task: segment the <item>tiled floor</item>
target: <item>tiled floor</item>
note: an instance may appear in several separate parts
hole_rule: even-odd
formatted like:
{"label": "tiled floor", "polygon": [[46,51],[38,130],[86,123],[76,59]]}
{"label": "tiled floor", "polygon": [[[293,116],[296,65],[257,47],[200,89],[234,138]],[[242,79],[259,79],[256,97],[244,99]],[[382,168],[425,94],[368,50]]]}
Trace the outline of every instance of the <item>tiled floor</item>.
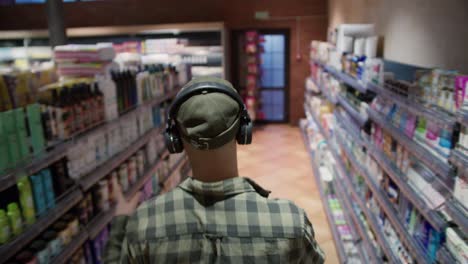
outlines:
{"label": "tiled floor", "polygon": [[246,146],[240,146],[238,150],[239,167],[241,176],[249,177],[253,179],[263,187],[273,192],[270,197],[290,199],[306,211],[315,231],[317,241],[326,254],[326,263],[338,263],[338,259],[332,236],[320,198],[319,192],[316,186],[308,154],[304,146],[302,136],[299,128],[286,125],[267,125],[256,128],[253,138],[253,144]]}

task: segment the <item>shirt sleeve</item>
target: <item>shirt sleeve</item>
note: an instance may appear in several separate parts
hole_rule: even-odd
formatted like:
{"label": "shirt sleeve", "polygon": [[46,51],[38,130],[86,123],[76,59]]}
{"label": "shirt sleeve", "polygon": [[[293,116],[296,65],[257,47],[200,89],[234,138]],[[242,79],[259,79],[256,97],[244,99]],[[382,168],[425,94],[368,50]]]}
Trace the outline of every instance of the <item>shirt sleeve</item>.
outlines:
{"label": "shirt sleeve", "polygon": [[108,243],[106,245],[103,257],[103,263],[121,263],[121,260],[127,259],[127,247],[128,249],[127,239],[125,238],[127,221],[129,217],[127,216],[116,216],[113,220],[111,224],[111,230]]}
{"label": "shirt sleeve", "polygon": [[325,255],[315,240],[315,236],[313,228],[307,216],[304,211],[304,229],[303,246],[302,259],[301,263],[309,263],[320,264],[324,263]]}

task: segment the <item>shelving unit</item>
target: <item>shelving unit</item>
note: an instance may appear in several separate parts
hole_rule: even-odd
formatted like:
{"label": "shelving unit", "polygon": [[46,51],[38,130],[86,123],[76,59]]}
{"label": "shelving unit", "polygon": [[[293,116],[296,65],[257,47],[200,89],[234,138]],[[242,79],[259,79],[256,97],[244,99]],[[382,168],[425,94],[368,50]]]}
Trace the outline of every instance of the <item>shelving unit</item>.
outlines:
{"label": "shelving unit", "polygon": [[382,97],[393,102],[399,106],[405,108],[410,112],[416,115],[422,116],[443,125],[453,127],[456,121],[456,117],[442,111],[434,108],[409,99],[405,97],[390,91],[390,90],[375,84],[369,82],[368,86],[369,90],[373,91]]}
{"label": "shelving unit", "polygon": [[[4,245],[0,246],[0,263],[4,263],[27,245],[63,215],[80,202],[83,198],[83,193],[88,190],[95,184],[111,172],[141,148],[149,142],[149,140],[162,132],[164,128],[160,127],[151,129],[126,148],[96,168],[95,170],[78,180],[77,185],[58,198],[56,206],[36,221],[33,225],[25,227],[25,231]],[[10,171],[0,178],[0,191],[4,190],[16,184],[17,177],[25,174],[30,175],[44,168],[65,157],[67,153],[67,149],[73,146],[79,138],[84,137],[100,129],[106,129],[113,125],[121,119],[132,114],[137,114],[143,108],[157,105],[174,98],[180,89],[179,86],[172,91],[162,96],[150,100],[135,107],[123,114],[117,119],[110,121],[104,122],[94,127],[76,134],[71,138],[63,142],[59,142],[51,151],[33,159],[27,164],[23,164]],[[65,263],[78,248],[89,238],[95,237],[111,221],[114,216],[114,207],[110,210],[102,213],[95,217],[65,249],[62,253],[53,260],[53,263]],[[162,161],[161,157],[155,164],[151,165],[148,169],[125,194],[126,198],[133,197],[152,174]],[[165,152],[162,157],[165,157],[169,154]]]}
{"label": "shelving unit", "polygon": [[323,63],[315,61],[318,65],[322,66],[323,68],[337,79],[343,82],[352,87],[360,92],[365,93],[367,92],[368,88],[359,81],[345,73],[343,73],[337,70],[333,67],[328,65],[324,65]]}
{"label": "shelving unit", "polygon": [[361,127],[363,127],[366,123],[368,121],[367,117],[362,116],[361,113],[354,108],[343,96],[339,95],[338,98],[339,103],[350,115],[356,122]]}
{"label": "shelving unit", "polygon": [[[344,205],[346,213],[347,211],[351,216],[352,220],[348,219],[351,218],[346,214],[344,214],[346,219],[348,223],[355,222],[355,227],[359,235],[354,235],[354,237],[358,237],[360,238],[359,242],[362,244],[365,249],[364,251],[367,257],[363,257],[361,252],[361,260],[369,260],[369,261],[377,264],[378,260],[375,254],[375,249],[374,249],[366,232],[365,228],[354,210],[352,205],[351,200],[346,191],[346,189],[342,184],[342,177],[338,180],[334,182],[336,182],[335,186],[337,187],[337,192],[339,196],[341,196],[340,202]],[[340,160],[338,159],[334,150],[331,150],[341,172],[344,173]],[[334,149],[331,146],[330,149]],[[345,173],[341,175],[346,175]]]}
{"label": "shelving unit", "polygon": [[366,143],[367,148],[369,152],[374,158],[381,167],[391,178],[399,188],[404,195],[418,210],[433,227],[438,231],[442,231],[446,227],[446,223],[438,213],[428,207],[426,203],[412,188],[409,184],[406,176],[398,169],[392,163],[381,151],[371,146],[370,144]]}
{"label": "shelving unit", "polygon": [[464,211],[464,210],[458,201],[452,200],[445,204],[447,213],[452,217],[453,221],[458,225],[465,234],[468,233],[468,219],[466,216],[468,212]]}
{"label": "shelving unit", "polygon": [[[455,171],[453,166],[463,169],[467,167],[468,159],[459,150],[453,149],[447,162],[411,139],[391,124],[384,116],[372,109],[367,109],[368,120],[362,117],[350,104],[344,96],[339,95],[337,104],[339,107],[335,109],[334,114],[337,121],[352,136],[353,141],[366,148],[369,155],[373,157],[378,164],[398,187],[401,193],[414,207],[423,218],[437,231],[443,233],[448,224],[437,206],[434,210],[424,199],[409,183],[406,175],[402,172],[379,150],[374,147],[366,138],[362,138],[360,129],[368,121],[374,122],[387,132],[413,155],[429,168],[433,187],[444,187],[453,186]],[[458,113],[455,117],[434,107],[429,107],[396,94],[385,88],[371,83],[364,85],[352,77],[318,61],[311,60],[339,80],[361,92],[371,91],[380,96],[393,102],[400,107],[407,109],[411,113],[429,118],[446,127],[454,127],[457,122],[468,125],[468,114]],[[336,142],[338,146],[342,147],[352,166],[364,177],[364,181],[374,195],[374,199],[380,206],[403,244],[418,263],[431,263],[421,242],[417,238],[410,235],[408,229],[384,193],[375,181],[355,158],[334,129],[332,135],[336,137]],[[346,179],[336,186],[343,191],[348,189],[350,193],[348,197],[353,197],[365,216],[379,243],[390,263],[398,263],[399,258],[390,250],[384,234],[379,231],[383,228],[378,225],[374,215],[368,210],[349,180]],[[464,233],[468,231],[467,210],[455,199],[453,198],[444,202],[442,208],[460,228]],[[362,230],[363,226],[353,211],[348,212],[355,222],[359,236],[363,239],[364,248],[367,253],[370,249],[364,245],[366,240]],[[305,110],[308,114],[318,125],[320,132],[327,137],[329,135],[316,115],[305,103]],[[451,255],[444,246],[438,253],[438,258],[440,263],[454,263]],[[331,146],[330,150],[337,161],[341,161],[338,152]],[[326,100],[330,101],[327,93],[322,91],[323,87],[318,86],[324,96]],[[342,170],[343,165],[338,163],[337,169]],[[329,143],[333,143],[335,139],[328,138]],[[341,106],[346,112],[339,112]],[[346,205],[346,195],[342,199]],[[350,206],[348,203],[345,207],[348,211]]]}
{"label": "shelving unit", "polygon": [[146,171],[143,176],[138,178],[135,184],[131,186],[127,192],[124,195],[127,200],[129,200],[133,197],[134,197],[136,193],[140,190],[145,183],[154,173],[160,166],[161,165],[163,160],[169,155],[169,151],[164,151],[164,152],[161,156],[155,163],[155,164],[149,166],[149,167]]}
{"label": "shelving unit", "polygon": [[3,176],[0,176],[0,192],[5,190],[16,184],[18,178],[25,174],[30,175],[42,169],[47,167],[66,156],[66,150],[71,146],[72,142],[65,142],[67,143],[60,144],[49,152],[44,152],[39,156],[34,158],[28,163],[19,165],[14,169],[6,171]]}
{"label": "shelving unit", "polygon": [[[332,147],[329,147],[330,150],[334,157],[339,169],[344,176],[344,180],[345,184],[351,192],[353,198],[357,201],[361,211],[365,214],[366,218],[375,234],[378,242],[385,253],[388,259],[394,261],[390,263],[400,263],[398,259],[396,258],[388,245],[384,235],[381,231],[374,216],[370,213],[361,198],[357,194],[353,187],[352,183],[350,182],[349,177],[344,169],[344,167],[341,162],[341,159],[336,150]],[[371,245],[370,240],[364,230],[361,222],[355,214],[354,210],[348,211],[352,216],[358,224],[358,229],[362,229],[358,232],[360,233],[365,245],[366,253],[374,259],[376,259],[374,252]],[[306,111],[310,113],[318,127],[321,134],[328,138],[327,134],[324,133],[325,129],[321,125],[313,114],[311,114],[307,107]],[[342,187],[341,191],[345,190]],[[366,235],[362,236],[362,234],[363,233]]]}
{"label": "shelving unit", "polygon": [[0,247],[0,263],[3,263],[13,256],[28,244],[36,237],[57,220],[64,214],[74,206],[80,202],[83,196],[81,191],[76,185],[60,197],[59,198],[54,208],[49,210],[48,213],[40,217],[34,224],[25,227],[26,229],[25,231],[6,244],[1,246]]}
{"label": "shelving unit", "polygon": [[68,263],[68,261],[73,255],[85,242],[88,238],[88,234],[87,234],[86,230],[82,229],[77,236],[73,237],[70,243],[63,249],[62,248],[62,252],[51,261],[51,264],[63,264]]}
{"label": "shelving unit", "polygon": [[330,227],[334,241],[337,250],[340,263],[346,263],[346,254],[342,242],[335,225],[334,224],[334,220],[327,200],[323,190],[320,178],[320,173],[318,168],[315,162],[315,158],[313,152],[310,150],[308,137],[304,129],[301,129],[303,138],[307,152],[309,153],[310,160],[313,170],[313,172],[317,187],[319,189],[320,195],[323,201],[322,205],[323,204],[328,221],[330,223]]}
{"label": "shelving unit", "polygon": [[369,117],[377,124],[390,134],[411,153],[425,164],[429,168],[437,174],[443,178],[440,179],[444,182],[448,182],[453,175],[453,168],[447,163],[437,157],[432,153],[426,149],[415,142],[396,128],[387,122],[388,120],[384,116],[369,108],[368,111]]}
{"label": "shelving unit", "polygon": [[148,143],[149,140],[162,131],[162,128],[153,128],[147,132],[136,141],[129,146],[128,148],[121,152],[116,155],[101,165],[92,172],[85,176],[80,179],[79,183],[83,190],[86,191],[90,189],[96,183],[110,173],[119,166],[119,165],[130,157],[141,148]]}
{"label": "shelving unit", "polygon": [[[112,126],[125,116],[136,113],[140,109],[150,106],[158,105],[175,97],[180,90],[180,87],[177,88],[165,95],[147,101],[123,114],[118,118],[114,120],[104,122],[85,131],[76,134],[69,139],[55,145],[51,151],[45,152],[40,156],[32,158],[32,160],[26,164],[20,164],[14,169],[7,171],[2,175],[0,177],[0,192],[7,189],[15,184],[20,176],[25,175],[31,175],[49,166],[55,162],[65,157],[69,148],[73,146],[73,144],[81,138],[85,137],[90,133],[99,130],[104,130]],[[84,182],[85,189],[87,189],[93,184],[89,185],[92,181],[88,182]]]}
{"label": "shelving unit", "polygon": [[390,221],[398,234],[403,243],[408,249],[410,253],[414,258],[419,260],[423,263],[430,263],[426,257],[424,251],[418,243],[412,239],[412,236],[404,225],[398,218],[396,213],[387,197],[382,195],[383,191],[378,187],[378,185],[370,175],[365,168],[363,168],[355,158],[351,151],[347,148],[342,140],[337,136],[341,145],[352,165],[364,178],[367,185],[372,192],[377,201],[383,209],[387,217]]}
{"label": "shelving unit", "polygon": [[335,105],[337,105],[339,103],[338,99],[334,99],[322,86],[323,85],[319,85],[313,78],[309,77],[310,80],[318,87],[322,94],[326,97],[328,101]]}

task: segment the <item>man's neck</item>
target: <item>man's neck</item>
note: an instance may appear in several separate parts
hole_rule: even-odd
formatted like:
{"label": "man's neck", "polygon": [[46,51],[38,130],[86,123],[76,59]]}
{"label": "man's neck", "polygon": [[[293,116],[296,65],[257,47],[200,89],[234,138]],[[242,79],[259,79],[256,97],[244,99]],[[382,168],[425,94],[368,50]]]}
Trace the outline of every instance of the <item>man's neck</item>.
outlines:
{"label": "man's neck", "polygon": [[230,178],[239,177],[237,166],[226,166],[226,163],[222,166],[214,165],[213,163],[207,164],[202,164],[191,161],[193,174],[193,178],[203,182],[211,182],[222,181]]}
{"label": "man's neck", "polygon": [[205,182],[213,182],[220,181],[239,176],[237,164],[237,154],[235,141],[233,141],[218,149],[207,151],[199,151],[192,148],[187,151],[193,171],[193,178]]}

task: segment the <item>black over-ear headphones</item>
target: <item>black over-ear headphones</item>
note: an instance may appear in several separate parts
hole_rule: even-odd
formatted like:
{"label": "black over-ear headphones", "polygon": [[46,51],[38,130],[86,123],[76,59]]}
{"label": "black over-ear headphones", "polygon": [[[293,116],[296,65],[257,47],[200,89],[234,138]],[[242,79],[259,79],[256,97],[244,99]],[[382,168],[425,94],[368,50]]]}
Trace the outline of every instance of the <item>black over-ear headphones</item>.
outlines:
{"label": "black over-ear headphones", "polygon": [[[183,149],[183,144],[176,122],[177,114],[180,106],[191,97],[196,95],[208,93],[222,93],[228,95],[238,103],[240,107],[239,120],[239,129],[236,136],[238,144],[250,144],[252,140],[252,129],[253,125],[246,107],[238,93],[232,88],[220,82],[198,82],[186,87],[177,95],[169,109],[167,117],[165,136],[165,143],[170,153],[180,153]],[[192,142],[198,149],[210,149],[210,140],[205,139],[205,140],[200,139],[199,141],[193,139]]]}

